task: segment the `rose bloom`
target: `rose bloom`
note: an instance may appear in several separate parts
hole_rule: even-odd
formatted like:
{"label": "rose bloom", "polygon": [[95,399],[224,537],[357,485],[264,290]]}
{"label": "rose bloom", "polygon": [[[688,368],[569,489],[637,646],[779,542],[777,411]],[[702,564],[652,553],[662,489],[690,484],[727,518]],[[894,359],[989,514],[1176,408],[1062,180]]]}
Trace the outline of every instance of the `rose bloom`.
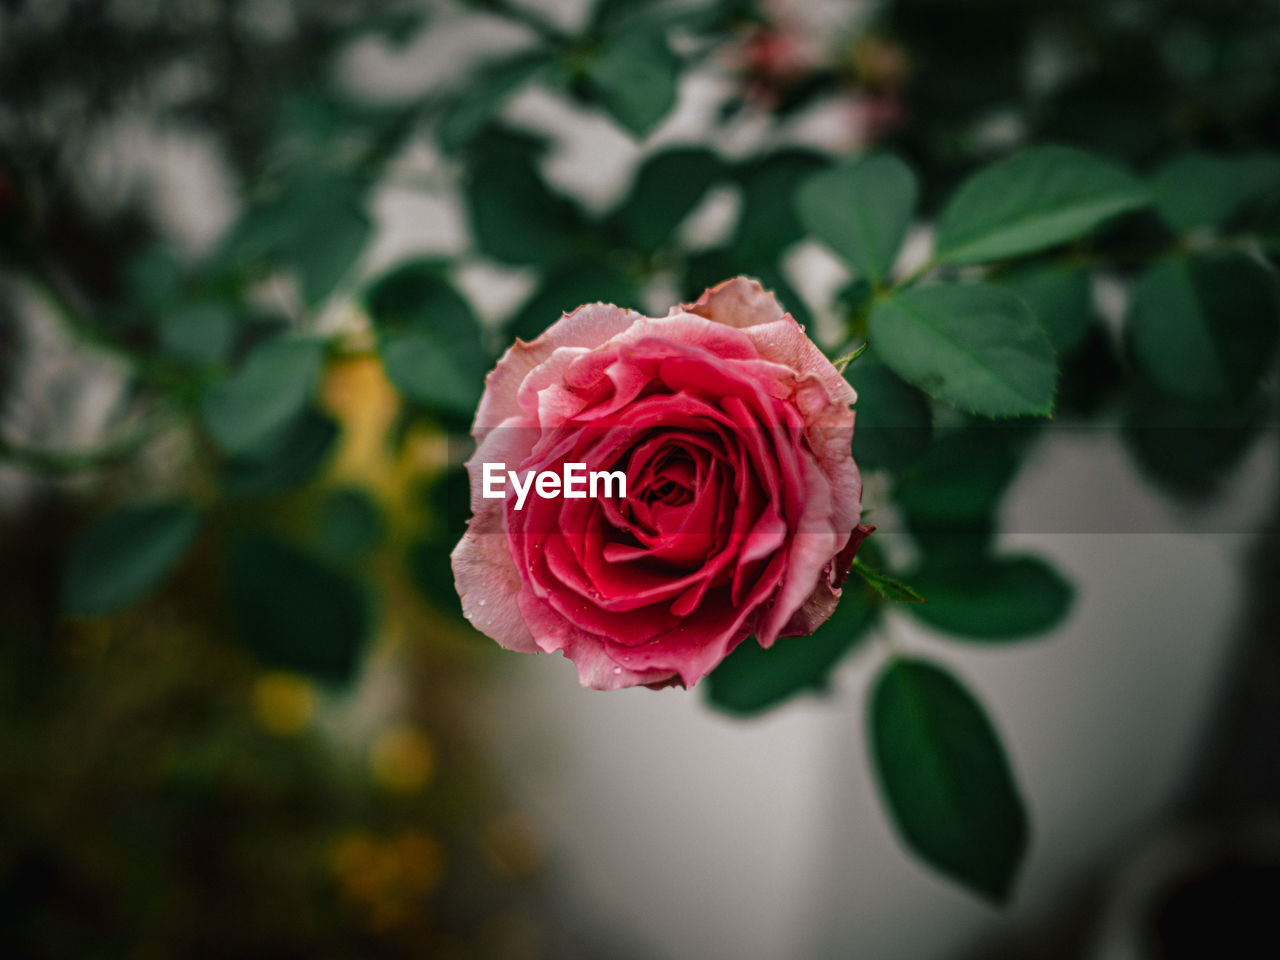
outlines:
{"label": "rose bloom", "polygon": [[[568,313],[530,344],[517,340],[489,375],[472,428],[479,447],[469,462],[472,518],[451,560],[464,612],[473,625],[508,649],[530,653],[559,651],[576,664],[581,684],[595,689],[695,684],[751,634],[767,649],[780,636],[809,635],[833,613],[859,543],[871,528],[860,525],[861,481],[851,454],[855,392],[794,320],[758,282],[741,277],[721,284],[660,319],[599,302]],[[587,471],[623,471],[626,494],[589,498],[539,497],[531,490],[520,511],[510,482],[502,499],[483,497],[484,463],[500,463],[519,474],[562,471],[564,463],[584,463]]]}

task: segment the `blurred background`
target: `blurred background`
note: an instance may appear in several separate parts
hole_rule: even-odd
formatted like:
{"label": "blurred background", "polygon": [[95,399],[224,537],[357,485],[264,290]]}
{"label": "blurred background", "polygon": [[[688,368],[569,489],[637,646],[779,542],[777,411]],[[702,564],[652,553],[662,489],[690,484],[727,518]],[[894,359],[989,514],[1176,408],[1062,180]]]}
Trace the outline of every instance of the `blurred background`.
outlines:
{"label": "blurred background", "polygon": [[[862,716],[878,649],[858,647],[817,688],[749,720],[715,708],[696,690],[587,692],[561,659],[506,655],[462,621],[446,558],[466,519],[467,426],[486,370],[514,336],[532,337],[577,303],[603,299],[655,313],[739,272],[760,277],[830,350],[847,339],[857,279],[798,224],[790,197],[804,178],[863,148],[891,147],[920,171],[925,217],[972,170],[1027,143],[1068,142],[1147,172],[1189,147],[1224,153],[1280,149],[1280,6],[1268,0],[884,0],[329,2],[322,0],[1,0],[0,26],[0,949],[9,957],[1172,958],[1222,956],[1223,940],[1253,933],[1280,951],[1268,908],[1280,901],[1279,461],[1273,362],[1262,389],[1228,410],[1182,411],[1174,429],[1134,431],[1135,416],[1167,400],[1134,377],[1118,332],[1127,278],[1121,251],[1150,241],[1151,224],[1134,223],[1104,242],[1114,268],[1093,281],[1081,335],[1064,351],[1059,417],[1012,460],[988,504],[1000,543],[1046,556],[1075,589],[1069,614],[1032,644],[963,644],[911,616],[888,614],[877,631],[962,673],[996,719],[1033,819],[1031,849],[1012,904],[996,910],[918,863],[895,838],[870,775]],[[897,462],[855,442],[885,556],[911,557],[910,525],[895,520]],[[911,235],[904,261],[928,246],[928,226]]]}

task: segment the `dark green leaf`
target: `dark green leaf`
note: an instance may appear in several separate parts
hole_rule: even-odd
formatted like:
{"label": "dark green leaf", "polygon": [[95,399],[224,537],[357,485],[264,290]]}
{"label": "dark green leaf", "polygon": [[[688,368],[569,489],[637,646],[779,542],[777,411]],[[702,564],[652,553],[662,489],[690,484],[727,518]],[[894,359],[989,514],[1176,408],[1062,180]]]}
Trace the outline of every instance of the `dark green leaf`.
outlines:
{"label": "dark green leaf", "polygon": [[1188,153],[1166,164],[1155,175],[1152,181],[1152,191],[1156,212],[1176,231],[1184,233],[1200,227],[1223,225],[1248,203],[1280,187],[1280,156],[1269,153],[1254,153],[1225,157],[1199,153]]}
{"label": "dark green leaf", "polygon": [[1203,502],[1219,493],[1223,483],[1256,441],[1268,421],[1268,405],[1264,394],[1230,405],[1209,406],[1178,399],[1138,382],[1127,392],[1130,405],[1125,417],[1123,436],[1128,450],[1147,477],[1170,493],[1194,503]]}
{"label": "dark green leaf", "polygon": [[576,241],[583,228],[582,218],[574,204],[549,190],[536,167],[537,147],[526,139],[503,132],[491,132],[474,140],[469,155],[464,192],[470,223],[476,243],[484,253],[503,263],[547,265],[572,258],[577,252]]}
{"label": "dark green leaf", "polygon": [[1146,205],[1149,199],[1145,185],[1118,166],[1078,149],[1056,146],[1031,147],[976,174],[962,184],[943,209],[938,226],[937,251],[940,259],[955,263],[981,263],[1030,253],[1079,237],[1114,216]]}
{"label": "dark green leaf", "polygon": [[220,304],[204,302],[178,307],[163,314],[158,331],[160,347],[173,358],[198,367],[220,367],[228,361],[237,333],[237,319],[230,309]]}
{"label": "dark green leaf", "polygon": [[924,457],[898,475],[893,491],[895,503],[918,523],[968,526],[983,523],[991,516],[1016,472],[1022,445],[1029,435],[1025,429],[981,426],[952,431],[936,439]]}
{"label": "dark green leaf", "polygon": [[872,349],[898,375],[929,393],[964,410],[990,417],[1048,416],[1052,410],[1057,368],[1051,344],[1026,304],[1011,292],[988,284],[943,284],[907,289],[877,303],[871,312],[869,333]]}
{"label": "dark green leaf", "polygon": [[430,331],[414,330],[386,335],[381,342],[381,354],[385,370],[392,383],[409,399],[433,409],[466,417],[473,415],[483,391],[484,366],[476,355],[462,355],[453,350],[448,340]]}
{"label": "dark green leaf", "polygon": [[859,274],[878,286],[892,266],[911,220],[919,193],[915,175],[907,165],[891,154],[872,153],[862,155],[848,164],[820,173],[808,180],[799,192],[797,199],[799,215],[809,231],[829,245]]}
{"label": "dark green leaf", "polygon": [[303,297],[308,306],[313,307],[325,300],[347,273],[360,255],[372,234],[372,227],[367,215],[353,206],[334,206],[312,220],[308,229],[308,239],[296,245],[291,252],[290,261],[298,276]]}
{"label": "dark green leaf", "polygon": [[1130,306],[1129,329],[1134,357],[1148,378],[1168,394],[1197,402],[1223,403],[1249,395],[1272,362],[1279,323],[1275,282],[1268,271],[1244,254],[1166,259],[1150,266],[1134,287]]}
{"label": "dark green leaf", "polygon": [[856,558],[851,569],[879,594],[887,599],[897,603],[920,604],[928,601],[909,585],[885,574]]}
{"label": "dark green leaf", "polygon": [[831,618],[809,637],[780,637],[769,650],[762,649],[752,637],[745,640],[703,681],[708,701],[714,706],[727,712],[744,715],[760,713],[804,691],[826,689],[829,674],[844,656],[864,639],[879,613],[876,598],[869,588],[852,581],[844,587],[844,595]]}
{"label": "dark green leaf", "polygon": [[593,35],[619,35],[637,30],[650,31],[657,29],[680,28],[694,31],[722,25],[725,19],[724,5],[719,3],[703,3],[692,5],[682,0],[600,0],[593,11],[590,30]]}
{"label": "dark green leaf", "polygon": [[712,185],[723,175],[724,165],[715,154],[705,148],[686,147],[672,149],[650,156],[639,170],[629,195],[616,216],[624,231],[637,249],[650,254],[667,242],[673,231],[690,213]]}
{"label": "dark green leaf", "polygon": [[204,396],[202,412],[205,425],[211,436],[226,453],[233,454],[247,453],[269,441],[290,426],[308,405],[314,391],[322,366],[324,352],[321,343],[310,340],[281,339],[266,342],[255,348],[233,375],[209,389]]}
{"label": "dark green leaf", "polygon": [[457,542],[434,538],[427,538],[411,544],[406,555],[406,561],[411,580],[425,599],[438,609],[461,617],[462,609],[451,566],[450,554]]}
{"label": "dark green leaf", "polygon": [[318,548],[325,557],[338,562],[357,559],[375,546],[383,534],[382,512],[367,491],[353,487],[332,490],[321,507],[316,530]]}
{"label": "dark green leaf", "polygon": [[825,157],[811,151],[789,148],[765,156],[740,166],[736,174],[742,190],[742,211],[726,256],[737,270],[755,271],[763,264],[775,262],[784,250],[803,236],[804,230],[795,208],[795,193],[801,183],[830,164]]}
{"label": "dark green leaf", "polygon": [[870,707],[870,738],[876,773],[883,800],[903,842],[930,865],[995,902],[1008,901],[1028,842],[1029,828],[1025,808],[997,733],[979,702],[948,672],[924,660],[903,658],[888,663],[875,684]]}
{"label": "dark green leaf", "polygon": [[370,620],[367,600],[360,586],[346,575],[268,533],[242,533],[231,541],[226,558],[225,574],[231,606],[236,615],[242,639],[265,666],[299,672],[323,681],[339,683],[350,680],[358,667]]}
{"label": "dark green leaf", "polygon": [[363,183],[353,177],[324,170],[306,170],[291,178],[274,201],[248,209],[226,237],[214,267],[246,268],[262,264],[292,269],[296,273],[306,303],[313,307],[330,294],[358,258],[371,234],[371,226],[363,210]]}
{"label": "dark green leaf", "polygon": [[441,274],[439,265],[431,261],[410,261],[391,270],[372,285],[365,296],[365,302],[376,327],[383,332],[425,331],[435,334],[443,341],[454,344],[459,353],[484,354],[481,328],[469,304]]}
{"label": "dark green leaf", "polygon": [[61,607],[65,613],[86,616],[107,614],[124,608],[141,599],[160,585],[182,559],[199,530],[201,515],[192,504],[184,502],[165,502],[123,507],[108,514],[86,531],[72,546],[68,556],[62,584]]}
{"label": "dark green leaf", "polygon": [[634,281],[613,265],[603,262],[578,261],[550,274],[510,321],[507,330],[509,335],[531,342],[564,314],[584,304],[598,302],[612,303],[625,308],[635,307],[638,294]]}
{"label": "dark green leaf", "polygon": [[265,442],[238,455],[226,459],[219,470],[223,492],[230,497],[259,497],[282,492],[311,479],[325,464],[340,434],[337,421],[308,406],[282,433],[273,435]]}
{"label": "dark green leaf", "polygon": [[514,93],[533,78],[547,63],[547,54],[541,50],[520,52],[508,58],[489,64],[464,90],[460,90],[441,116],[437,130],[439,141],[446,152],[453,153],[465,147],[500,110]]}
{"label": "dark green leaf", "polygon": [[1092,296],[1089,273],[1078,267],[1066,267],[1053,264],[1040,264],[1015,271],[1001,278],[1002,283],[1027,302],[1058,354],[1062,356],[1072,353],[1079,346],[1087,333],[1092,314]]}
{"label": "dark green leaf", "polygon": [[927,400],[921,392],[907,384],[870,353],[859,358],[845,370],[845,377],[858,393],[853,448],[854,459],[862,470],[884,469],[896,472],[908,466],[920,457],[928,447],[931,433],[931,414]]}
{"label": "dark green leaf", "polygon": [[912,608],[911,612],[921,620],[940,630],[966,637],[987,641],[1014,640],[1051,629],[1060,623],[1069,610],[1073,596],[1073,589],[1053,568],[1038,557],[971,558],[961,563],[953,557],[940,558],[936,563],[929,560],[912,577],[913,584],[929,600],[926,605]]}
{"label": "dark green leaf", "polygon": [[624,32],[611,36],[604,42],[586,69],[586,74],[604,109],[626,130],[641,140],[650,133],[675,105],[679,78],[679,64],[662,33],[656,29]]}
{"label": "dark green leaf", "polygon": [[365,298],[372,318],[381,332],[380,349],[386,371],[393,384],[408,397],[435,410],[470,417],[483,389],[483,378],[490,365],[490,355],[484,346],[480,326],[467,301],[440,274],[438,265],[428,261],[412,261],[391,271],[372,286]]}

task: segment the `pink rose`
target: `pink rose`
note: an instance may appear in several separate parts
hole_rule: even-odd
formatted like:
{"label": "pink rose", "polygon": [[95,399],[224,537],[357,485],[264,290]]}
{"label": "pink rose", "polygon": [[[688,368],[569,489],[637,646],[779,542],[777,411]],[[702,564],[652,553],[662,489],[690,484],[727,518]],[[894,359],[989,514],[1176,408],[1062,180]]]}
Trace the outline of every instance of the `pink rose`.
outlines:
{"label": "pink rose", "polygon": [[[810,634],[833,613],[858,544],[871,528],[860,527],[861,481],[850,451],[855,393],[789,314],[755,281],[739,276],[659,319],[598,302],[568,313],[530,344],[517,340],[489,375],[472,428],[479,447],[470,461],[472,518],[451,559],[467,619],[505,648],[528,653],[560,651],[576,664],[581,684],[595,689],[697,683],[752,633],[766,649],[780,636]],[[539,496],[529,475],[563,472],[567,462],[626,476],[625,497],[601,487],[596,497]],[[497,463],[518,475],[499,489]],[[528,492],[518,510],[516,483]],[[485,491],[486,463],[494,485]]]}

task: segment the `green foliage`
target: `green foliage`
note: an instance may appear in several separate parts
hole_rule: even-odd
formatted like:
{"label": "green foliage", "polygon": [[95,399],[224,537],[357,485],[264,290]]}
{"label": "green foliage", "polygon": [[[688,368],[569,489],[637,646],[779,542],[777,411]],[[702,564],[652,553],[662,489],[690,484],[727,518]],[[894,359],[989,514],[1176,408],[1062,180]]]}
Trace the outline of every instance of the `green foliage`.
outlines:
{"label": "green foliage", "polygon": [[619,224],[634,248],[646,252],[656,251],[667,242],[673,230],[685,219],[715,182],[723,177],[725,170],[723,162],[707,148],[681,147],[658,153],[648,157],[637,173],[628,197],[616,214]]}
{"label": "green foliage", "polygon": [[826,691],[830,673],[843,657],[863,641],[879,615],[875,594],[867,587],[857,588],[853,580],[844,588],[844,595],[832,616],[812,636],[779,638],[767,651],[751,638],[743,641],[703,682],[708,702],[727,712],[740,715],[758,714],[807,691]]}
{"label": "green foliage", "polygon": [[259,531],[247,531],[232,537],[226,553],[225,574],[228,598],[238,624],[241,639],[263,665],[298,672],[328,683],[348,683],[357,671],[370,622],[367,598],[359,584],[343,573],[273,535]]}
{"label": "green foliage", "polygon": [[799,215],[811,233],[826,242],[862,276],[877,286],[886,278],[904,238],[916,205],[919,190],[915,174],[906,164],[891,154],[864,154],[848,164],[813,176],[798,193]]}
{"label": "green foliage", "polygon": [[1190,152],[1173,159],[1161,167],[1152,178],[1151,188],[1156,212],[1175,232],[1184,233],[1203,227],[1222,227],[1248,203],[1280,188],[1280,155],[1272,153],[1252,153],[1229,156],[1217,156],[1200,152]]}
{"label": "green foliage", "polygon": [[938,224],[937,253],[940,260],[959,264],[980,263],[1032,253],[1081,236],[1116,215],[1147,205],[1148,193],[1143,184],[1121,168],[1079,149],[1056,146],[1031,147],[972,176],[954,193],[942,211]]}
{"label": "green foliage", "polygon": [[886,599],[897,603],[916,604],[927,603],[926,599],[911,586],[876,569],[859,559],[855,559],[851,571],[861,577],[873,590]]}
{"label": "green foliage", "polygon": [[932,424],[929,404],[921,392],[905,382],[869,353],[855,360],[845,371],[845,377],[858,393],[853,449],[855,459],[862,470],[881,469],[896,471],[904,469],[915,461],[929,448]]}
{"label": "green foliage", "polygon": [[1007,290],[988,284],[941,284],[907,289],[876,303],[871,313],[869,333],[873,352],[903,379],[963,410],[991,417],[1048,416],[1052,410],[1057,371],[1052,346],[1027,305]]}
{"label": "green foliage", "polygon": [[927,604],[911,608],[912,614],[934,628],[963,637],[990,642],[1008,641],[1047,631],[1057,626],[1067,614],[1073,598],[1073,588],[1049,564],[1034,556],[966,558],[958,562],[956,556],[927,557],[923,566],[912,574],[913,584],[928,600]]}
{"label": "green foliage", "polygon": [[308,406],[282,433],[272,435],[264,442],[239,454],[227,457],[220,466],[219,477],[223,493],[230,498],[252,498],[281,493],[309,480],[324,466],[340,435],[339,425],[330,417]]}
{"label": "green foliage", "polygon": [[876,682],[870,702],[870,738],[876,773],[883,800],[904,843],[928,863],[998,904],[1008,900],[1027,846],[1029,830],[1025,808],[998,736],[980,703],[945,669],[920,659],[894,658],[884,667]]}
{"label": "green foliage", "polygon": [[585,75],[602,106],[623,129],[640,139],[646,137],[670,111],[676,101],[679,78],[679,63],[662,32],[655,29],[622,31],[605,39],[591,57],[585,69]]}
{"label": "green foliage", "polygon": [[130,505],[119,508],[101,518],[74,543],[67,557],[61,588],[61,609],[68,614],[86,616],[109,614],[133,604],[160,586],[182,559],[199,531],[201,520],[200,512],[189,502],[172,501]]}
{"label": "green foliage", "polygon": [[225,305],[209,302],[196,302],[167,311],[159,322],[158,336],[161,349],[174,358],[197,367],[224,367],[230,358],[238,330],[238,321],[232,310]]}
{"label": "green foliage", "polygon": [[528,138],[503,131],[492,131],[475,139],[471,144],[463,187],[468,216],[476,246],[487,255],[503,263],[519,265],[533,264],[545,267],[572,258],[577,251],[577,241],[584,227],[582,216],[574,204],[553,192],[544,182],[537,167],[540,144]]}
{"label": "green foliage", "polygon": [[381,354],[386,372],[393,384],[407,397],[431,409],[470,418],[479,399],[490,360],[477,319],[466,300],[440,274],[437,264],[414,260],[395,269],[376,282],[365,295],[366,304],[379,333]]}
{"label": "green foliage", "polygon": [[734,269],[753,271],[765,264],[775,262],[784,250],[804,236],[805,228],[800,221],[793,198],[800,184],[817,172],[829,166],[829,160],[820,154],[797,148],[785,148],[739,163],[734,172],[742,193],[742,209],[726,254],[726,265],[737,265]]}
{"label": "green foliage", "polygon": [[1000,278],[1001,282],[1027,303],[1060,357],[1074,352],[1081,344],[1088,330],[1092,315],[1092,295],[1089,273],[1081,267],[1052,264],[1034,264],[1009,273]]}
{"label": "green foliage", "polygon": [[1268,421],[1267,401],[1261,396],[1225,405],[1193,403],[1168,395],[1145,384],[1133,385],[1123,424],[1123,435],[1127,448],[1142,471],[1150,480],[1181,499],[1202,503],[1219,493],[1223,482],[1239,464]]}
{"label": "green foliage", "polygon": [[205,427],[215,442],[229,455],[247,454],[278,438],[297,420],[311,400],[323,364],[324,346],[319,341],[303,339],[280,339],[265,342],[256,347],[232,375],[211,387],[204,396],[201,409]]}
{"label": "green foliage", "polygon": [[1274,276],[1252,259],[1240,254],[1163,259],[1147,269],[1134,287],[1128,325],[1134,356],[1146,377],[1171,396],[1202,403],[1227,403],[1249,395],[1272,364],[1280,322],[1280,308]]}
{"label": "green foliage", "polygon": [[473,138],[485,127],[520,88],[536,78],[548,64],[547,54],[542,50],[524,51],[486,65],[480,73],[467,86],[464,92],[450,102],[441,115],[436,132],[438,140],[446,152],[456,153],[466,148]]}
{"label": "green foliage", "polygon": [[893,490],[894,500],[900,508],[917,521],[933,524],[971,526],[990,518],[1017,471],[1022,446],[1028,435],[1025,429],[974,425],[948,432],[938,437],[923,457],[897,475]]}
{"label": "green foliage", "polygon": [[331,294],[356,261],[370,238],[372,227],[363,210],[363,183],[356,177],[324,169],[308,170],[290,179],[277,197],[269,203],[249,208],[225,239],[216,263],[240,270],[263,266],[284,266],[297,276],[306,305],[315,307]]}
{"label": "green foliage", "polygon": [[379,507],[368,493],[357,487],[343,487],[330,492],[321,507],[316,529],[316,541],[319,552],[325,557],[335,562],[355,561],[368,553],[378,542],[383,534],[383,520]]}

